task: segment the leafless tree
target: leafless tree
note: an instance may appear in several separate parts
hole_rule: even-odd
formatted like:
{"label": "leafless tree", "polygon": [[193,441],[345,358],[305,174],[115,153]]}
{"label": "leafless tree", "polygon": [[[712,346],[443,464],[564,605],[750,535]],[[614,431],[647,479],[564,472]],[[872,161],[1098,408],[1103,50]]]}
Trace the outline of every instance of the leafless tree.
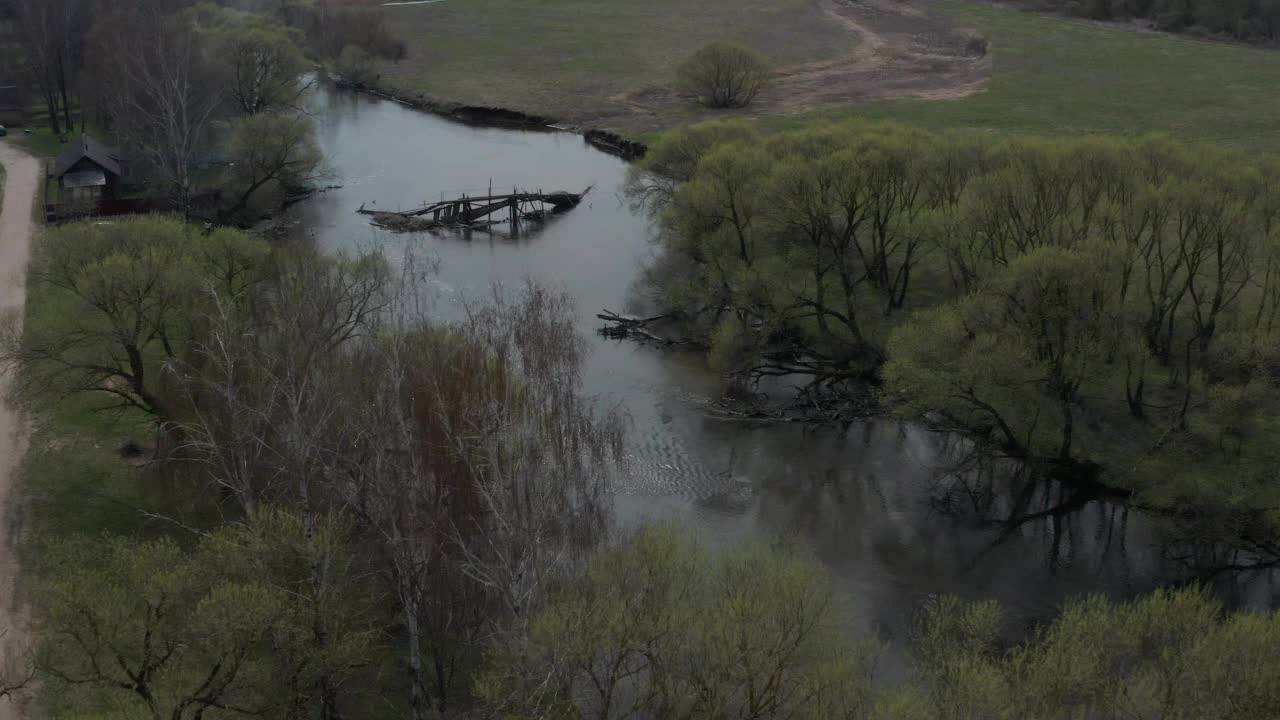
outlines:
{"label": "leafless tree", "polygon": [[219,303],[200,362],[194,363],[192,437],[213,478],[250,514],[261,503],[288,504],[306,516],[339,508],[359,518],[360,531],[373,549],[396,611],[413,716],[421,719],[447,706],[457,677],[488,638],[525,613],[547,582],[588,550],[605,525],[609,463],[619,453],[620,423],[615,414],[599,414],[579,390],[578,377],[582,351],[566,298],[530,286],[514,301],[498,294],[455,324],[429,323],[419,303],[423,289],[413,268],[396,275],[370,269],[386,265],[373,257],[330,263],[304,254],[266,284],[275,286],[246,303]]}
{"label": "leafless tree", "polygon": [[40,91],[45,102],[51,129],[57,134],[74,129],[71,111],[70,88],[74,86],[80,65],[88,14],[85,0],[13,0],[14,14],[20,29],[19,37],[26,51],[30,76]]}
{"label": "leafless tree", "polygon": [[225,102],[216,71],[209,62],[203,48],[204,39],[183,15],[148,6],[129,10],[120,10],[100,18],[91,35],[87,52],[94,57],[92,84],[99,104],[129,152],[143,161],[156,176],[168,184],[181,211],[189,213],[200,154],[206,146],[211,123]]}

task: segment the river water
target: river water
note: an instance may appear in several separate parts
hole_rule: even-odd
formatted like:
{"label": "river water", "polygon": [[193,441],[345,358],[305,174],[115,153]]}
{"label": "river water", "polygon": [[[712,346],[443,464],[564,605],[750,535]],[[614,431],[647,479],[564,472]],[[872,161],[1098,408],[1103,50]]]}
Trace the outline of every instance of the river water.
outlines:
{"label": "river water", "polygon": [[[1075,499],[1067,489],[1000,476],[998,481],[943,482],[938,471],[950,440],[912,424],[874,418],[835,429],[714,419],[700,409],[718,387],[697,358],[597,336],[594,314],[603,308],[623,312],[642,267],[653,254],[650,222],[631,211],[619,192],[627,164],[590,147],[575,134],[471,127],[365,95],[321,86],[309,98],[320,141],[339,188],[295,206],[287,216],[297,234],[311,237],[329,251],[380,245],[394,256],[408,246],[439,258],[439,293],[445,306],[484,297],[494,282],[516,287],[528,278],[576,297],[582,332],[591,339],[584,383],[601,401],[620,407],[631,419],[624,481],[617,494],[617,517],[622,524],[669,517],[687,523],[710,542],[782,532],[799,533],[816,547],[859,622],[891,641],[904,638],[914,606],[933,593],[999,599],[1014,624],[1048,616],[1067,598],[1097,591],[1122,597],[1199,576],[1230,606],[1258,609],[1280,606],[1280,578],[1275,571],[1217,571],[1244,561],[1229,548],[1185,541],[1160,522],[1109,503]],[[582,206],[517,239],[487,233],[391,235],[372,227],[354,210],[364,203],[387,209],[409,208],[462,192],[486,194],[490,186],[498,193],[510,188],[577,191],[593,186]]]}

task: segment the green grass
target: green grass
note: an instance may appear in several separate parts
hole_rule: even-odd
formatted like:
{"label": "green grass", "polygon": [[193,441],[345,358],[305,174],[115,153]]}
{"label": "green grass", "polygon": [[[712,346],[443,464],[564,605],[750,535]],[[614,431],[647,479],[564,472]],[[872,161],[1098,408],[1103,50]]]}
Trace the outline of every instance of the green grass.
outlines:
{"label": "green grass", "polygon": [[707,42],[719,39],[734,40],[756,48],[781,65],[830,57],[853,47],[853,35],[825,17],[811,0],[540,0],[450,0],[442,3],[376,9],[409,47],[409,57],[398,64],[383,66],[382,84],[404,93],[427,95],[468,104],[504,107],[569,119],[588,118],[608,105],[610,96],[673,82],[675,66]]}
{"label": "green grass", "polygon": [[[443,3],[377,9],[410,47],[407,60],[383,67],[381,84],[401,93],[539,113],[588,125],[618,111],[624,95],[671,83],[675,66],[701,45],[716,38],[731,38],[760,49],[780,65],[835,57],[851,48],[854,36],[822,14],[814,0],[704,0],[696,4],[681,0],[541,0],[452,0]],[[931,11],[954,17],[961,25],[977,29],[992,42],[993,75],[977,95],[955,100],[873,100],[762,120],[771,127],[852,115],[899,120],[937,130],[953,128],[1031,134],[1170,132],[1188,139],[1215,141],[1251,150],[1280,151],[1280,51],[1133,31],[996,6],[973,0],[936,0]],[[683,118],[669,115],[637,126],[680,123]],[[638,136],[651,142],[659,133]]]}
{"label": "green grass", "polygon": [[[94,412],[86,407],[69,404],[42,414],[36,421],[29,450],[23,465],[24,490],[29,500],[29,539],[37,545],[61,535],[112,533],[134,534],[140,529],[142,518],[138,508],[146,507],[142,486],[137,480],[138,471],[123,462],[116,450],[128,436],[131,423],[120,417]],[[30,559],[24,556],[24,570]]]}
{"label": "green grass", "polygon": [[40,158],[55,158],[62,150],[64,146],[58,135],[54,134],[49,127],[36,127],[30,133],[20,130],[11,131],[11,136],[30,153]]}
{"label": "green grass", "polygon": [[[66,144],[62,142],[60,136],[53,133],[49,127],[36,127],[32,126],[30,134],[23,129],[10,129],[10,137],[32,154],[42,158],[55,158],[62,152]],[[94,126],[87,126],[85,132],[90,136],[108,144],[114,144],[114,135]],[[78,126],[74,131],[63,134],[70,140],[80,136],[80,130]]]}
{"label": "green grass", "polygon": [[1280,151],[1280,51],[1136,32],[959,0],[938,0],[935,8],[982,32],[992,43],[994,74],[980,94],[957,100],[901,100],[870,102],[845,110],[818,112],[801,118],[859,116],[899,120],[937,130],[958,128],[1051,135],[1082,132],[1129,133],[1163,130],[1188,139],[1214,141],[1251,150]]}

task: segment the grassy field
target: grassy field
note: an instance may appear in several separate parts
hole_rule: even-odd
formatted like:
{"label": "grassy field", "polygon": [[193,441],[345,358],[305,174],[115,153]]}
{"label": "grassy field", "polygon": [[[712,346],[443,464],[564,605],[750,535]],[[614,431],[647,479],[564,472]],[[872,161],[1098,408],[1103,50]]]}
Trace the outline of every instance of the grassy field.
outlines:
{"label": "grassy field", "polygon": [[[382,85],[406,94],[478,105],[503,106],[591,126],[593,121],[624,130],[654,127],[655,117],[640,123],[617,122],[619,107],[638,106],[637,112],[656,114],[656,125],[676,125],[689,119],[668,106],[645,107],[647,90],[670,87],[675,66],[704,42],[724,37],[750,44],[769,55],[780,67],[850,56],[858,37],[814,0],[453,0],[425,5],[377,8],[409,45],[409,58],[383,69]],[[1146,33],[994,6],[977,0],[935,0],[930,11],[980,32],[992,43],[992,76],[981,92],[957,100],[859,99],[855,95],[797,115],[769,116],[767,122],[779,125],[814,118],[854,115],[890,118],[934,128],[976,128],[1011,133],[1166,131],[1258,150],[1280,150],[1280,52]],[[650,141],[659,133],[632,133]]]}
{"label": "grassy field", "polygon": [[[1216,141],[1253,150],[1280,151],[1280,51],[1143,33],[958,0],[939,0],[934,7],[981,31],[991,41],[994,54],[994,73],[983,92],[963,99],[944,101],[893,100],[855,105],[853,114],[902,120],[935,129],[972,128],[1045,134],[1087,132],[1128,133],[1155,130],[1169,131],[1187,138]],[[848,110],[825,114],[847,116]]]}
{"label": "grassy field", "polygon": [[835,24],[810,0],[643,0],[459,0],[377,9],[409,46],[409,58],[383,68],[383,84],[401,93],[427,95],[468,104],[502,107],[584,121],[603,110],[614,95],[672,82],[675,66],[707,42],[718,39],[734,40],[756,47],[781,66],[830,57],[851,50],[857,40],[845,29]]}

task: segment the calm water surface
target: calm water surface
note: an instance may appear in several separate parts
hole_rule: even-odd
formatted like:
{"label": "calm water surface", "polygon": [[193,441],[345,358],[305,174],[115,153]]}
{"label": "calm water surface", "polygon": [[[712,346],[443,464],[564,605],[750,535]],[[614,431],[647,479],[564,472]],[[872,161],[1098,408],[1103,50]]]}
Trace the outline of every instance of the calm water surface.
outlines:
{"label": "calm water surface", "polygon": [[[1226,549],[1175,541],[1170,531],[1142,514],[1101,502],[1074,502],[1067,489],[1008,480],[961,487],[937,479],[948,439],[909,424],[873,419],[841,429],[746,423],[710,418],[700,409],[717,388],[696,358],[597,337],[594,314],[602,308],[623,311],[642,266],[653,253],[648,220],[631,212],[620,194],[626,163],[590,148],[575,134],[470,127],[364,95],[321,87],[311,97],[320,140],[340,188],[293,207],[294,231],[333,251],[378,244],[394,255],[409,245],[437,256],[444,311],[468,298],[482,299],[494,282],[516,287],[528,277],[576,297],[582,332],[592,339],[585,379],[589,391],[626,412],[634,422],[628,440],[627,477],[617,496],[617,515],[623,524],[658,518],[680,518],[713,543],[762,533],[799,532],[819,550],[859,620],[892,640],[904,636],[913,606],[932,593],[1000,599],[1015,622],[1046,616],[1070,596],[1099,591],[1122,597],[1201,574],[1230,605],[1263,609],[1280,604],[1280,580],[1274,572],[1211,572],[1214,568],[1242,561]],[[461,192],[480,194],[493,191],[593,189],[583,205],[519,239],[487,234],[389,235],[353,211],[363,203],[388,209],[410,208]]]}

